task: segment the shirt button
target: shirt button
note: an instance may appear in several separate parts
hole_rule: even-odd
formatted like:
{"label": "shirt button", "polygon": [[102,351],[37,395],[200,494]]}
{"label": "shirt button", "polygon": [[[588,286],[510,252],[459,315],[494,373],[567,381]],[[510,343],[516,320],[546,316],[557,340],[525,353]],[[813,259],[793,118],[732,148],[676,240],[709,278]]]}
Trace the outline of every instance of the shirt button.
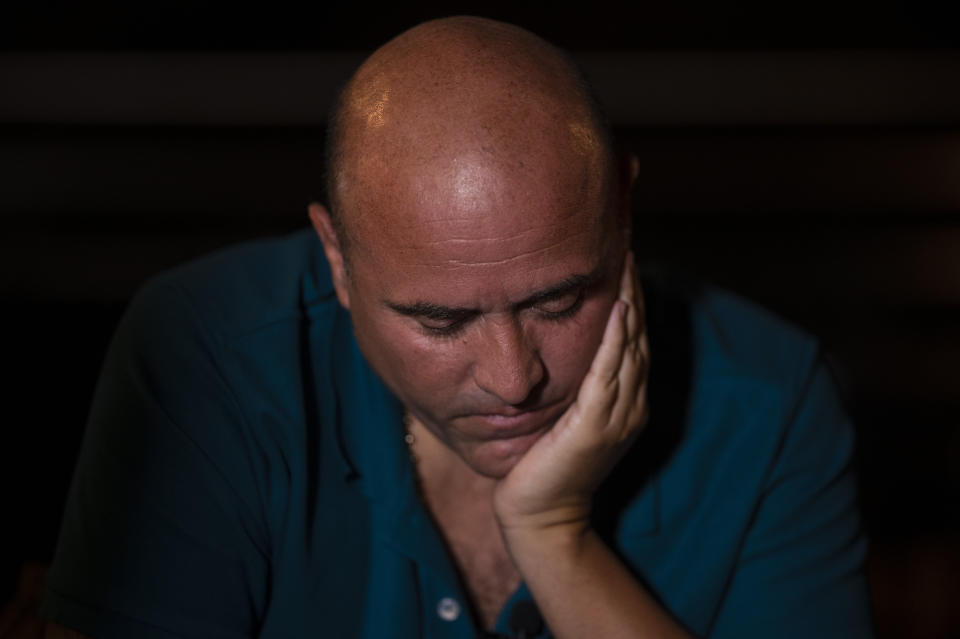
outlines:
{"label": "shirt button", "polygon": [[445,597],[440,599],[437,606],[437,614],[443,620],[451,622],[456,620],[460,616],[461,608],[459,604],[454,598]]}

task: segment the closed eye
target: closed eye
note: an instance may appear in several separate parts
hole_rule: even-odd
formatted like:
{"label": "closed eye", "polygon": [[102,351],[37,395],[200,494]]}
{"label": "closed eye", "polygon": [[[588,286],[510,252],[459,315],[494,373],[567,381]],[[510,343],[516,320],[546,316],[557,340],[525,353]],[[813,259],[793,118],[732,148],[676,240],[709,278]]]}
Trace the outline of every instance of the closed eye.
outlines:
{"label": "closed eye", "polygon": [[468,322],[467,318],[440,325],[433,324],[427,320],[420,320],[420,325],[422,329],[427,335],[437,337],[455,337],[464,331]]}
{"label": "closed eye", "polygon": [[[573,316],[580,310],[585,298],[585,291],[581,289],[575,293],[570,293],[555,299],[541,301],[533,307],[540,316],[550,321],[559,321]],[[419,322],[421,327],[426,334],[437,337],[456,337],[465,330],[472,316],[451,320],[437,320],[420,317]]]}
{"label": "closed eye", "polygon": [[[550,321],[559,321],[573,316],[580,310],[587,295],[601,279],[602,271],[599,266],[587,275],[576,274],[553,286],[541,291],[514,305],[513,312],[531,311],[541,318]],[[432,337],[454,337],[463,332],[468,325],[482,313],[479,309],[466,307],[451,307],[424,301],[418,301],[408,304],[384,300],[385,304],[398,314],[414,319],[421,332]]]}
{"label": "closed eye", "polygon": [[570,292],[554,299],[544,300],[535,305],[534,308],[545,318],[551,320],[561,320],[573,316],[581,307],[584,301],[586,291],[582,288],[578,290]]}

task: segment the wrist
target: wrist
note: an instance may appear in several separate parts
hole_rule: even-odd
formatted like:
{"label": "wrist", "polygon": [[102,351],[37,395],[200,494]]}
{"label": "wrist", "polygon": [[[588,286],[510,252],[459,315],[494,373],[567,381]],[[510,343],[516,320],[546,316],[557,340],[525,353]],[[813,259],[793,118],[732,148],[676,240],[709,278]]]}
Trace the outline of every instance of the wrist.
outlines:
{"label": "wrist", "polygon": [[506,548],[518,565],[525,559],[541,558],[551,560],[579,554],[585,540],[592,531],[588,514],[578,511],[542,513],[537,516],[505,521],[497,518]]}

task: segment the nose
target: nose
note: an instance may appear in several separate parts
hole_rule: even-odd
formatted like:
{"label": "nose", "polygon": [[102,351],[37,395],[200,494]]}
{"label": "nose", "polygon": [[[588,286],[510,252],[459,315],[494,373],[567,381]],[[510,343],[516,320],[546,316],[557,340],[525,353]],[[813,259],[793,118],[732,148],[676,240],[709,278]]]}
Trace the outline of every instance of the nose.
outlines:
{"label": "nose", "polygon": [[518,405],[527,399],[544,378],[544,367],[536,348],[525,334],[519,321],[515,317],[502,322],[488,320],[482,331],[484,338],[478,346],[473,370],[474,380],[479,387],[498,398],[505,404]]}

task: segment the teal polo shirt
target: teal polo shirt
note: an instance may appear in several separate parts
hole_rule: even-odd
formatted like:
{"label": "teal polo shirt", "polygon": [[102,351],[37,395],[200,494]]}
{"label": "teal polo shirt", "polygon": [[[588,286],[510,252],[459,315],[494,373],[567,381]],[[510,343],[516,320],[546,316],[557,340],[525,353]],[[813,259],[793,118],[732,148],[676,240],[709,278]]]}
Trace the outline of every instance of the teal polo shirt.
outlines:
{"label": "teal polo shirt", "polygon": [[[104,364],[69,497],[43,606],[46,616],[95,639],[402,638],[473,639],[482,635],[448,551],[417,495],[411,462],[403,440],[402,408],[368,365],[354,341],[349,314],[338,305],[320,244],[311,230],[243,246],[210,256],[154,279],[137,295],[120,323]],[[814,340],[744,301],[710,289],[675,293],[646,282],[652,357],[649,427],[595,495],[595,527],[660,603],[695,635],[719,637],[863,637],[872,633],[862,568],[866,546],[859,526],[851,468],[852,434]],[[505,606],[495,630],[510,637],[510,614],[532,595],[522,585]],[[545,626],[535,636],[551,636]]]}

